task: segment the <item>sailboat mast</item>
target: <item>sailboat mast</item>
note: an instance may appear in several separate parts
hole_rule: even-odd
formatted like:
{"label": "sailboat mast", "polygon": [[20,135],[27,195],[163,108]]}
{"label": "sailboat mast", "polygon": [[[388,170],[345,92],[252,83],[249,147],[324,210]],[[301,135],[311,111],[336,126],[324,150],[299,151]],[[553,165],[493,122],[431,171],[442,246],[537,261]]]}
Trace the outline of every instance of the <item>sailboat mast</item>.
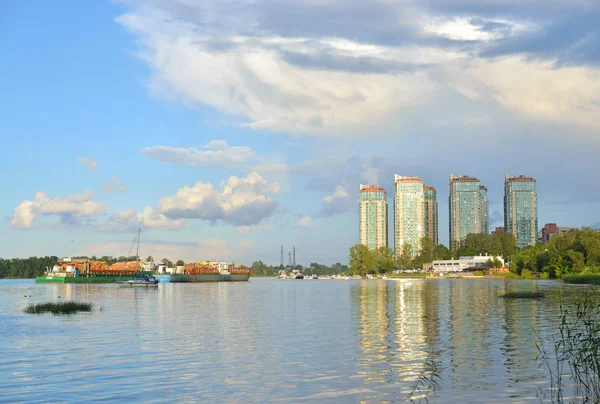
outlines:
{"label": "sailboat mast", "polygon": [[141,228],[138,228],[137,246],[136,251],[136,258],[138,262],[139,260],[139,246],[140,240]]}

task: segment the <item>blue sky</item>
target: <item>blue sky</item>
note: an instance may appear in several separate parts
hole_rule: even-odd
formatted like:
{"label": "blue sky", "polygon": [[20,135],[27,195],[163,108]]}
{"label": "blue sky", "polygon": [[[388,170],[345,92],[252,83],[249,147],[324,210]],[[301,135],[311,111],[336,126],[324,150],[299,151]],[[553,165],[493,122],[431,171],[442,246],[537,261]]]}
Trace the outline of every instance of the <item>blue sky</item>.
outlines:
{"label": "blue sky", "polygon": [[347,261],[348,247],[357,241],[357,196],[359,183],[377,183],[388,190],[391,214],[393,174],[418,176],[438,190],[441,242],[448,243],[448,174],[475,175],[489,188],[491,227],[502,224],[503,173],[530,175],[538,179],[540,225],[551,221],[563,226],[584,226],[599,222],[600,188],[596,170],[600,127],[600,55],[598,51],[600,7],[596,1],[536,0],[321,1],[268,1],[194,2],[185,0],[62,2],[7,1],[0,6],[0,89],[0,134],[5,152],[0,164],[1,203],[0,257],[22,257],[36,255],[127,255],[137,227],[143,227],[141,254],[174,259],[226,259],[249,264],[257,258],[278,265],[280,244],[287,250],[296,245],[298,263]]}

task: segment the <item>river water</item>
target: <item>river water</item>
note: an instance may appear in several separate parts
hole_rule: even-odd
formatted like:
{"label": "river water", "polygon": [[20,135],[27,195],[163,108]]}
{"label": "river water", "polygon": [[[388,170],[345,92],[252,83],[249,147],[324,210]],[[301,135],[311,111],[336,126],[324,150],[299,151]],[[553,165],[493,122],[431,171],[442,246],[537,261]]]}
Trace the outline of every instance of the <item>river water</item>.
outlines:
{"label": "river water", "polygon": [[[97,401],[194,402],[401,402],[412,396],[415,402],[427,398],[433,402],[540,402],[539,393],[549,386],[545,371],[538,367],[535,331],[547,340],[555,331],[560,319],[559,305],[580,295],[583,288],[550,281],[470,279],[442,280],[284,280],[254,278],[246,283],[190,284],[161,284],[157,290],[127,289],[109,285],[36,285],[30,280],[0,280],[0,402],[93,402]],[[30,303],[69,300],[94,302],[94,312],[65,316],[23,314],[23,309]],[[545,299],[501,299],[498,295],[515,290],[545,290]]]}

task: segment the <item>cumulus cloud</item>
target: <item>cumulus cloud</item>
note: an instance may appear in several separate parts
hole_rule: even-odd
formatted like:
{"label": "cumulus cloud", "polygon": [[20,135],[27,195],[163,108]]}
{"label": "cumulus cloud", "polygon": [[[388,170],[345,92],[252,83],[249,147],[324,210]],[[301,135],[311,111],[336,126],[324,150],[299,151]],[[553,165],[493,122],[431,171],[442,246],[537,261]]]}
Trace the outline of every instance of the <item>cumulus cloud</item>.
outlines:
{"label": "cumulus cloud", "polygon": [[139,228],[148,228],[164,230],[178,230],[184,227],[187,222],[185,219],[173,219],[168,217],[163,214],[158,212],[152,206],[147,206],[143,211],[138,213],[133,209],[129,209],[122,211],[114,211],[107,220],[98,223],[97,226],[100,230],[131,232]]}
{"label": "cumulus cloud", "polygon": [[268,195],[279,193],[279,184],[275,182],[270,183],[264,179],[256,172],[251,172],[246,177],[240,178],[232,175],[222,186],[222,190],[218,190],[210,183],[199,182],[191,187],[186,186],[177,191],[175,195],[161,198],[158,204],[158,211],[172,219],[199,219],[230,224],[236,226],[248,226],[257,224],[272,215],[277,207],[277,202]]}
{"label": "cumulus cloud", "polygon": [[89,173],[93,173],[99,164],[94,160],[91,159],[87,157],[79,157],[77,160],[78,163],[83,165],[87,167],[89,172]]}
{"label": "cumulus cloud", "polygon": [[322,199],[321,210],[318,215],[324,217],[330,216],[341,213],[349,211],[352,207],[352,200],[349,193],[347,191],[342,185],[338,185],[334,190],[333,194],[327,196]]}
{"label": "cumulus cloud", "polygon": [[247,146],[236,146],[230,147],[225,140],[213,140],[204,145],[199,148],[179,148],[159,145],[142,149],[141,153],[145,156],[153,160],[194,167],[201,167],[212,166],[229,168],[233,167],[237,167],[252,160],[256,157],[254,152]]}
{"label": "cumulus cloud", "polygon": [[126,192],[126,188],[119,182],[119,178],[117,174],[113,174],[112,177],[112,182],[106,185],[99,190],[102,192],[108,192],[121,193]]}
{"label": "cumulus cloud", "polygon": [[[596,45],[599,32],[596,22],[600,16],[600,8],[585,0],[573,2],[554,0],[539,13],[539,1],[520,2],[505,0],[483,1],[412,0],[399,2],[371,0],[287,1],[285,7],[274,1],[198,3],[152,0],[143,2],[129,1],[130,11],[116,20],[141,40],[140,56],[152,67],[151,89],[158,94],[181,102],[189,106],[208,105],[224,113],[245,119],[247,126],[256,129],[331,136],[397,134],[397,129],[414,123],[429,123],[434,109],[438,121],[458,116],[473,123],[470,111],[477,104],[498,112],[489,115],[500,121],[500,112],[514,113],[514,119],[532,119],[542,121],[564,121],[597,129],[599,125],[593,118],[598,112],[597,88],[600,82],[600,54]],[[197,161],[194,153],[184,158]],[[153,150],[158,156],[165,150]]]}
{"label": "cumulus cloud", "polygon": [[80,194],[71,195],[65,198],[59,196],[51,199],[44,191],[36,192],[33,200],[24,200],[14,209],[14,213],[10,222],[11,227],[16,228],[29,229],[35,227],[36,219],[41,216],[46,217],[57,217],[59,220],[58,224],[73,225],[80,225],[84,224],[91,218],[104,214],[105,210],[105,203],[93,201],[93,192],[89,189]]}

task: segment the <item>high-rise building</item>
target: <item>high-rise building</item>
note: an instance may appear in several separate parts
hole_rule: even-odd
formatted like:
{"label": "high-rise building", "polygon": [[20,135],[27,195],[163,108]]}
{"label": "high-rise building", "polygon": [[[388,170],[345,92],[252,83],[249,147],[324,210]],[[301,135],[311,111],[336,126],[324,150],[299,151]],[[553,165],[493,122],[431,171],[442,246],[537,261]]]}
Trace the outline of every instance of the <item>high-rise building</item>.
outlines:
{"label": "high-rise building", "polygon": [[360,243],[366,245],[371,249],[376,249],[382,246],[388,246],[388,211],[387,194],[384,189],[376,186],[369,186],[360,184],[359,212],[359,233]]}
{"label": "high-rise building", "polygon": [[438,210],[437,197],[435,188],[429,186],[425,186],[424,189],[425,215],[425,235],[432,239],[435,245],[439,244],[438,243]]}
{"label": "high-rise building", "polygon": [[528,246],[535,245],[538,231],[538,213],[537,202],[536,179],[520,175],[514,176],[506,173],[505,180],[504,209],[504,223],[505,231],[514,234],[517,248],[523,248]]}
{"label": "high-rise building", "polygon": [[466,176],[456,176],[450,173],[449,218],[449,231],[450,235],[449,242],[451,249],[458,249],[464,241],[468,234],[487,233],[489,229],[488,218],[488,207],[487,188],[481,186],[480,182],[477,178]]}
{"label": "high-rise building", "polygon": [[403,176],[395,175],[394,198],[394,247],[396,256],[401,255],[403,245],[407,243],[411,246],[411,253],[414,258],[419,253],[421,238],[425,236],[425,207],[424,184],[422,180],[417,177]]}

